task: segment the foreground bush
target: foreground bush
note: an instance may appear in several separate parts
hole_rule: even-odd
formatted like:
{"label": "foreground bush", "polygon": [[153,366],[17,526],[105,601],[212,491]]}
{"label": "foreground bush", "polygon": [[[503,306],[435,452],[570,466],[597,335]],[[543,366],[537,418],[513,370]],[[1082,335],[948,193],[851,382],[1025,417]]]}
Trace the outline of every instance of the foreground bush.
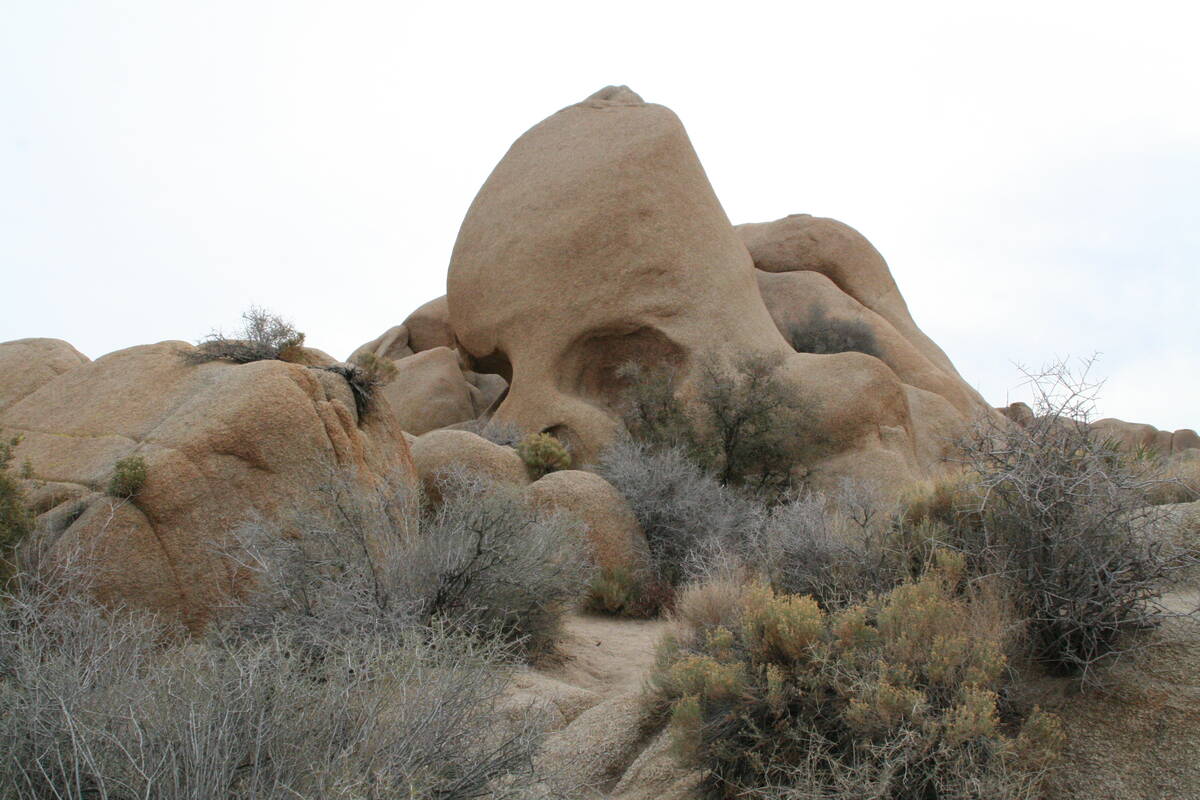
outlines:
{"label": "foreground bush", "polygon": [[726,581],[690,588],[679,600],[680,634],[663,645],[654,679],[655,697],[668,717],[679,751],[703,770],[705,791],[711,797],[899,798],[1033,798],[1042,775],[1056,757],[1061,738],[1056,719],[1036,711],[1021,725],[1002,725],[1000,702],[1005,663],[1003,645],[1010,620],[1002,597],[983,588],[962,592],[963,561],[943,551],[935,569],[873,601],[828,615],[811,597],[774,592],[766,583]]}
{"label": "foreground bush", "polygon": [[1093,667],[1137,645],[1136,633],[1159,624],[1166,614],[1159,602],[1163,592],[1195,562],[1194,554],[1171,546],[1153,533],[1159,519],[1158,511],[1145,505],[1147,482],[1119,453],[1093,433],[1088,422],[1094,402],[1095,387],[1060,363],[1030,378],[1038,399],[1037,416],[1025,426],[1010,425],[989,417],[962,443],[963,458],[969,470],[968,503],[956,498],[951,527],[952,541],[966,553],[975,571],[1005,576],[1011,586],[1020,616],[1026,621],[1030,656],[1053,672],[1088,677]]}
{"label": "foreground bush", "polygon": [[646,537],[650,558],[650,572],[644,576],[626,576],[627,580],[639,580],[640,585],[626,590],[647,599],[639,605],[645,615],[671,605],[674,590],[688,580],[707,572],[713,560],[737,551],[739,541],[757,526],[756,504],[722,485],[693,462],[679,448],[661,449],[623,437],[602,453],[596,469],[626,499]]}
{"label": "foreground bush", "polygon": [[146,614],[97,606],[86,595],[81,573],[60,572],[46,576],[24,573],[0,603],[0,796],[19,799],[118,800],[141,797],[259,799],[403,797],[472,798],[530,797],[538,781],[529,765],[539,740],[538,720],[500,715],[495,703],[515,659],[499,640],[437,627],[355,627],[352,633],[337,624],[299,630],[284,616],[264,635],[246,637],[240,627],[218,627],[198,641]]}
{"label": "foreground bush", "polygon": [[516,650],[530,656],[546,651],[556,640],[563,615],[580,600],[593,573],[582,526],[561,515],[549,515],[532,510],[512,487],[496,484],[469,472],[444,474],[439,493],[443,502],[418,516],[417,498],[383,491],[366,492],[345,475],[334,475],[318,488],[322,504],[285,521],[248,523],[236,532],[230,554],[255,576],[256,591],[240,608],[242,624],[269,630],[284,620],[297,630],[317,626],[311,637],[319,640],[330,625],[344,636],[365,629],[381,633],[417,626],[444,625],[454,630],[485,631],[510,643]]}

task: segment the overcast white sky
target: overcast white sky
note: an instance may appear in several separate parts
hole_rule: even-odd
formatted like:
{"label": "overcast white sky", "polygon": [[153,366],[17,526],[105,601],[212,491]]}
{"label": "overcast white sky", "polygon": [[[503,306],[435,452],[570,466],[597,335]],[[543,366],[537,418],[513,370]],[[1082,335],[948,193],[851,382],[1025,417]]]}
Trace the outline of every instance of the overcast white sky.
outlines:
{"label": "overcast white sky", "polygon": [[444,290],[447,262],[460,221],[479,186],[515,137],[540,119],[607,84],[624,84],[679,113],[733,222],[763,221],[801,212],[836,217],[860,229],[885,255],[919,325],[948,352],[964,376],[995,404],[1022,397],[1015,362],[1036,365],[1054,356],[1103,353],[1097,372],[1108,377],[1099,412],[1170,429],[1200,425],[1200,48],[1192,3],[752,3],[457,3],[146,0],[139,2],[0,0],[0,340],[37,336],[65,338],[91,357],[131,345],[168,339],[196,340],[215,327],[233,328],[250,302],[282,312],[308,333],[309,343],[341,358]]}

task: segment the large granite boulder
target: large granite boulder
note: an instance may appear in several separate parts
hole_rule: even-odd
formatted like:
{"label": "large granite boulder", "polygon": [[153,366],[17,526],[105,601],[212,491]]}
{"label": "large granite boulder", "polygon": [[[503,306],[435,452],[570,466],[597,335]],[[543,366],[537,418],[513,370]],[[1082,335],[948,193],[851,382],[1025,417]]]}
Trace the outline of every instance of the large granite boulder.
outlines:
{"label": "large granite boulder", "polygon": [[[179,616],[192,627],[201,626],[214,610],[243,588],[244,577],[218,552],[228,531],[254,516],[281,519],[286,526],[297,512],[319,513],[322,499],[316,488],[333,479],[367,491],[416,492],[416,478],[405,438],[385,409],[359,417],[350,387],[342,377],[329,371],[276,360],[239,365],[217,361],[195,365],[186,358],[196,350],[185,342],[165,342],[119,351],[64,372],[0,412],[0,431],[21,434],[16,463],[29,462],[35,475],[29,491],[54,553],[81,548],[94,560],[95,589],[102,600],[117,600]],[[148,469],[145,484],[130,500],[108,496],[104,491],[119,459],[142,456]],[[0,384],[12,377],[6,369]]]}
{"label": "large granite boulder", "polygon": [[[610,87],[543,120],[516,141],[480,190],[465,218],[451,258],[447,295],[453,335],[474,370],[502,375],[510,384],[493,417],[529,431],[548,431],[570,443],[578,463],[587,463],[619,428],[613,408],[626,383],[616,372],[626,362],[675,371],[683,396],[693,395],[705,365],[760,355],[780,361],[779,376],[803,409],[786,422],[801,431],[798,441],[822,442],[820,462],[804,464],[815,483],[853,476],[899,485],[932,469],[972,414],[993,413],[959,377],[943,353],[915,327],[882,259],[855,231],[820,219],[806,248],[795,243],[797,222],[732,228],[677,117],[666,107],[646,103],[626,87]],[[872,352],[796,352],[781,331],[810,322],[816,314],[864,325],[878,345]]]}

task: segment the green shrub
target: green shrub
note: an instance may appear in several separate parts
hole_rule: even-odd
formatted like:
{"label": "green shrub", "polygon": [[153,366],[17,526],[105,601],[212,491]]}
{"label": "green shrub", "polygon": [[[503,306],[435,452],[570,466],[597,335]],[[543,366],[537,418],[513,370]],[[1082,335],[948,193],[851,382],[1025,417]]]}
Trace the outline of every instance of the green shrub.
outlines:
{"label": "green shrub", "polygon": [[251,306],[242,316],[242,328],[230,336],[216,330],[199,343],[195,351],[189,354],[188,359],[195,363],[223,360],[241,364],[264,360],[279,360],[290,361],[300,358],[305,336],[292,325],[281,317],[257,306]]}
{"label": "green shrub", "polygon": [[805,443],[798,427],[804,408],[777,376],[782,358],[749,354],[730,363],[709,362],[702,365],[690,406],[679,395],[673,372],[646,370],[636,365],[625,365],[620,373],[630,381],[619,407],[627,429],[634,438],[654,449],[677,448],[725,485],[737,486],[770,499],[779,497],[791,487],[794,469],[815,452],[813,443]]}
{"label": "green shrub", "polygon": [[697,447],[698,435],[684,405],[677,397],[678,388],[676,372],[672,367],[647,368],[635,362],[627,362],[618,369],[617,377],[624,381],[624,389],[619,402],[619,408],[624,426],[633,439],[654,449],[681,448],[689,451]]}
{"label": "green shrub", "polygon": [[745,582],[734,595],[727,580],[719,591],[689,590],[679,600],[680,633],[663,644],[653,678],[654,700],[669,723],[679,751],[703,771],[705,793],[712,797],[933,798],[1027,798],[1056,756],[1063,739],[1057,720],[1036,710],[1022,724],[1001,724],[1005,633],[1011,623],[1005,604],[984,588],[962,589],[963,559],[943,552],[932,571],[868,603],[828,614],[810,597],[778,593],[760,581]]}
{"label": "green shrub", "polygon": [[589,590],[587,606],[593,610],[614,614],[632,615],[632,611],[638,603],[640,591],[637,579],[629,569],[605,567],[596,574]]}
{"label": "green shrub", "polygon": [[516,447],[517,453],[536,476],[540,477],[554,471],[570,469],[572,461],[571,456],[565,445],[548,432],[528,435]]}
{"label": "green shrub", "polygon": [[867,323],[861,320],[829,319],[824,308],[815,304],[810,307],[809,318],[806,324],[802,326],[792,325],[788,331],[788,341],[797,352],[820,354],[831,354],[854,351],[877,357],[880,353],[875,334]]}
{"label": "green shrub", "polygon": [[147,465],[144,458],[139,455],[131,455],[118,460],[115,464],[106,492],[113,497],[123,499],[130,499],[136,496],[143,486],[147,478]]}

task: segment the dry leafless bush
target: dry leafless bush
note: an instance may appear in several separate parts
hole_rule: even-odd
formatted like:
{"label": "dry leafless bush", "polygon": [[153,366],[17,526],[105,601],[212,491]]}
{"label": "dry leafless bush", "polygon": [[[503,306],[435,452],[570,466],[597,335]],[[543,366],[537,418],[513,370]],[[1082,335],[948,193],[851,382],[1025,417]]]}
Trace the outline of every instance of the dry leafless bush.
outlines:
{"label": "dry leafless bush", "polygon": [[1152,535],[1160,512],[1143,504],[1150,482],[1129,467],[1127,459],[1093,433],[1088,425],[1099,384],[1088,379],[1089,360],[1078,371],[1061,362],[1026,376],[1037,399],[1036,418],[1021,427],[988,416],[963,443],[964,460],[975,480],[974,502],[960,510],[957,533],[978,569],[1005,576],[1012,584],[1021,614],[1027,619],[1032,657],[1053,670],[1089,677],[1092,667],[1133,647],[1137,632],[1157,625],[1167,613],[1159,602],[1163,592],[1195,562],[1194,555]]}
{"label": "dry leafless bush", "polygon": [[319,626],[314,638],[332,627],[342,632],[403,630],[412,625],[448,624],[458,629],[487,630],[500,635],[530,655],[545,650],[554,642],[562,615],[582,596],[592,570],[582,526],[562,515],[549,515],[532,510],[515,491],[464,470],[443,474],[439,492],[443,502],[419,516],[415,498],[398,492],[364,490],[345,475],[334,475],[317,490],[323,502],[284,523],[251,522],[236,531],[230,555],[255,576],[256,590],[237,611],[240,621],[269,630],[281,615],[295,620],[295,627]]}
{"label": "dry leafless bush", "polygon": [[1146,492],[1146,501],[1153,505],[1163,505],[1195,502],[1200,499],[1200,451],[1187,450],[1168,459],[1163,459],[1150,454],[1134,459],[1134,468],[1152,481]]}
{"label": "dry leafless bush", "polygon": [[216,330],[199,343],[195,352],[189,355],[189,359],[195,363],[223,360],[241,364],[264,360],[282,359],[287,360],[294,351],[303,346],[304,334],[300,332],[289,322],[263,308],[252,306],[242,314],[243,327],[229,336]]}
{"label": "dry leafless bush", "polygon": [[700,572],[707,571],[707,559],[738,550],[737,541],[757,524],[755,504],[722,485],[713,477],[706,473],[679,448],[663,449],[622,437],[601,454],[596,470],[620,492],[629,504],[646,536],[650,551],[653,578],[675,588]]}
{"label": "dry leafless bush", "polygon": [[837,608],[866,600],[871,594],[885,592],[909,578],[917,577],[932,554],[934,538],[925,528],[917,530],[897,526],[884,499],[862,485],[846,482],[832,497],[812,492],[800,493],[766,511],[744,561],[755,565],[776,590],[813,596],[825,608]]}
{"label": "dry leafless bush", "polygon": [[[390,614],[377,579],[360,569],[341,573],[353,585],[339,594],[336,575],[274,566],[277,588],[311,595],[246,622],[235,615],[197,639],[147,613],[96,605],[89,594],[87,559],[70,561],[60,556],[18,576],[0,602],[0,796],[34,800],[125,800],[136,797],[261,799],[397,797],[522,798],[546,794],[531,764],[543,727],[536,714],[501,713],[496,702],[517,659],[512,644],[460,624],[414,624],[407,613]],[[348,551],[370,541],[342,541]],[[279,553],[259,553],[267,566]]]}

